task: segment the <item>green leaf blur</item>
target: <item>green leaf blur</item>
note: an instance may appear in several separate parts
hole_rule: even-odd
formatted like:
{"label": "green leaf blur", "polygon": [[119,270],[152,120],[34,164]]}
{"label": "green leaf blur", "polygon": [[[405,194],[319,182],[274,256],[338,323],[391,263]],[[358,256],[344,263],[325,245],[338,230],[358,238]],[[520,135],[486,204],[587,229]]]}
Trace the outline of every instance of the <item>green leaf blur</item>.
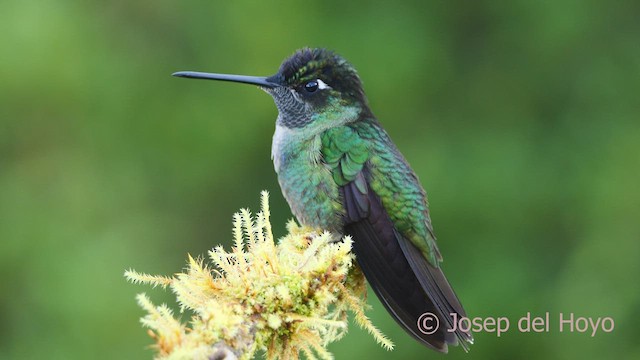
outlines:
{"label": "green leaf blur", "polygon": [[[638,315],[640,298],[636,277],[640,274],[640,7],[639,1],[405,1],[173,1],[0,1],[0,342],[0,359],[151,359],[150,340],[138,320],[143,314],[134,301],[139,288],[123,279],[124,269],[167,274],[181,270],[186,253],[203,254],[218,243],[231,244],[231,215],[242,207],[256,208],[259,191],[270,191],[275,236],[283,236],[290,210],[281,196],[270,158],[270,144],[277,112],[269,96],[249,86],[171,78],[170,74],[181,69],[270,76],[284,58],[302,46],[323,46],[339,52],[360,71],[372,108],[427,188],[446,273],[471,316],[508,316],[512,327],[506,334],[479,332],[469,354],[452,347],[447,359],[640,358]],[[397,327],[371,293],[372,321],[398,345],[388,354],[355,325],[342,341],[331,347],[337,358],[445,358],[419,345]],[[616,320],[613,333],[559,332],[559,313],[595,318],[608,316]],[[548,311],[551,319],[550,332],[522,333],[515,328],[517,320],[528,312],[541,317]],[[149,294],[156,302],[172,300],[160,290]]]}

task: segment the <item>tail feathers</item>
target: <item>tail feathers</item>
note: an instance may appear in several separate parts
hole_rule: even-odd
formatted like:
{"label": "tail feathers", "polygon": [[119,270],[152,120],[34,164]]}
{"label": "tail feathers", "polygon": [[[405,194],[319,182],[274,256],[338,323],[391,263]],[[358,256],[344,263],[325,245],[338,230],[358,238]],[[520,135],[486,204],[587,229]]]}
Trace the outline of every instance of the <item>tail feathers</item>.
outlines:
{"label": "tail feathers", "polygon": [[403,238],[396,231],[396,237],[401,249],[422,289],[426,291],[439,313],[443,315],[447,329],[455,329],[456,338],[459,339],[464,350],[468,352],[468,344],[473,344],[473,336],[468,332],[463,332],[454,324],[454,320],[467,316],[457,296],[440,268],[432,266],[428,262],[417,248],[409,241]]}

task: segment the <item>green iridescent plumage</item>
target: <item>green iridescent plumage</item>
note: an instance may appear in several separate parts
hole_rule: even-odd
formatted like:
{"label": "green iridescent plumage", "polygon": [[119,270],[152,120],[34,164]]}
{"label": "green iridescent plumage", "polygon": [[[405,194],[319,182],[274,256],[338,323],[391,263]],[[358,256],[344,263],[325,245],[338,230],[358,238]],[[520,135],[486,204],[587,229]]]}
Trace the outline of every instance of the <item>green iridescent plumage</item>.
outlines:
{"label": "green iridescent plumage", "polygon": [[[277,74],[269,77],[255,77],[219,74],[179,73],[183,76],[239,82],[259,85],[272,96],[279,111],[272,147],[272,156],[282,192],[298,221],[306,225],[352,236],[357,261],[374,291],[394,319],[413,337],[428,347],[445,352],[449,345],[461,344],[465,350],[472,341],[471,333],[454,328],[452,313],[458,318],[467,316],[440,267],[441,255],[437,247],[430,219],[426,195],[416,175],[370,110],[356,70],[342,57],[323,49],[302,49],[283,62]],[[426,333],[419,328],[418,319],[424,313],[436,314],[441,327],[433,333]]]}
{"label": "green iridescent plumage", "polygon": [[323,160],[331,169],[332,176],[338,186],[343,186],[354,180],[362,193],[366,193],[368,187],[363,184],[364,177],[359,179],[357,175],[362,172],[368,161],[369,186],[380,198],[385,209],[400,232],[414,243],[424,254],[435,267],[441,259],[432,231],[426,203],[426,196],[414,174],[388,137],[373,121],[364,120],[352,125],[332,128],[321,134]]}
{"label": "green iridescent plumage", "polygon": [[331,168],[333,178],[338,186],[343,186],[350,182],[355,180],[357,174],[362,171],[364,164],[369,158],[369,151],[367,145],[351,127],[345,126],[328,129],[321,135],[322,143],[322,153],[324,162]]}

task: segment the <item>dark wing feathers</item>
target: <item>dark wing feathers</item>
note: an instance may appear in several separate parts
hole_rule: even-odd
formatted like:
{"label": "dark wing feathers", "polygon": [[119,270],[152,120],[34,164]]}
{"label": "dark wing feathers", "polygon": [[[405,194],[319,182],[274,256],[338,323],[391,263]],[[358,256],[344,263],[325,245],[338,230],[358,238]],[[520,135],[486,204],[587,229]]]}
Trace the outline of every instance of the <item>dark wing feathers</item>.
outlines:
{"label": "dark wing feathers", "polygon": [[[440,321],[444,320],[448,329],[453,329],[454,327],[452,314],[457,314],[456,319],[467,316],[459,300],[442,271],[439,267],[436,268],[427,262],[420,251],[410,242],[405,239],[396,231],[395,234],[401,249],[422,288],[424,289],[438,309],[438,313],[443,315]],[[469,333],[456,329],[455,334],[465,351],[468,351],[468,343],[473,343],[473,336]]]}
{"label": "dark wing feathers", "polygon": [[[380,211],[380,204],[378,200],[368,217],[345,225],[345,232],[354,238],[353,246],[357,261],[364,273],[371,287],[387,310],[402,327],[415,339],[433,349],[443,352],[447,351],[447,341],[446,336],[452,334],[439,331],[431,335],[424,334],[417,328],[417,322],[420,315],[425,312],[438,313],[432,302],[425,293],[404,256],[395,237],[392,225],[383,211]],[[349,193],[354,194],[348,185],[343,188],[346,200]]]}
{"label": "dark wing feathers", "polygon": [[[377,196],[371,192],[362,195],[351,182],[341,188],[347,215],[346,233],[353,237],[356,258],[370,285],[387,310],[402,327],[417,340],[431,348],[443,352],[447,352],[447,344],[457,344],[459,337],[465,349],[467,341],[472,341],[470,334],[458,331],[454,332],[446,331],[453,328],[450,313],[455,312],[462,316],[467,316],[441,270],[430,265],[413,244],[398,234]],[[424,334],[418,327],[418,317],[427,312],[437,315],[440,323],[440,329],[433,334]],[[370,208],[362,218],[363,210],[357,204],[363,202],[354,199],[365,195]]]}
{"label": "dark wing feathers", "polygon": [[358,178],[364,178],[362,172],[357,175],[356,180],[341,188],[343,201],[347,210],[346,213],[346,222],[349,223],[356,222],[368,216],[370,207],[368,195],[367,197],[366,182],[364,187],[355,185],[361,180]]}
{"label": "dark wing feathers", "polygon": [[[453,328],[451,313],[458,313],[458,318],[466,316],[461,304],[441,270],[436,264],[432,265],[414,243],[404,236],[395,225],[379,196],[371,187],[371,160],[365,143],[356,130],[347,126],[328,129],[323,140],[323,154],[325,163],[332,168],[335,182],[339,187],[345,210],[344,221],[346,234],[351,235],[354,240],[353,246],[357,261],[374,291],[387,310],[408,333],[420,342],[431,348],[446,353],[449,345],[461,343],[465,351],[473,339],[471,334],[458,330],[454,332],[449,330]],[[433,334],[424,334],[418,326],[418,320],[422,314],[429,312],[437,316],[440,324],[439,329]],[[431,231],[427,216],[426,228]],[[403,159],[398,159],[407,166]],[[370,137],[368,141],[376,141]],[[434,243],[433,249],[438,250]]]}

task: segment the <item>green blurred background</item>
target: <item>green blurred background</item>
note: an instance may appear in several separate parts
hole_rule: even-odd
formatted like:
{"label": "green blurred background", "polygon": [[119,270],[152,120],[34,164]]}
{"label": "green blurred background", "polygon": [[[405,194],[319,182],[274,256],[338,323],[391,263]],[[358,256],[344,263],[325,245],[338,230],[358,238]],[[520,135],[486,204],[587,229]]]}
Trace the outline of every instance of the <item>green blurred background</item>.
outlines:
{"label": "green blurred background", "polygon": [[[151,340],[137,320],[144,312],[135,304],[134,294],[145,291],[157,302],[175,303],[164,291],[126,283],[122,272],[128,268],[167,275],[182,270],[187,253],[203,254],[217,243],[230,243],[232,214],[243,206],[258,210],[260,190],[271,191],[274,228],[280,236],[291,213],[280,194],[269,154],[276,110],[269,96],[252,87],[172,78],[172,71],[189,70],[265,75],[274,73],[283,58],[304,45],[332,48],[352,62],[361,75],[373,109],[419,175],[430,196],[433,221],[445,259],[444,268],[471,316],[510,316],[512,328],[507,334],[477,333],[469,355],[454,347],[448,359],[640,358],[640,292],[638,285],[640,246],[640,1],[409,1],[405,2],[373,1],[166,1],[23,1],[0,1],[0,358],[5,359],[148,359]],[[419,346],[396,326],[372,294],[372,320],[397,343],[397,350],[388,354],[354,325],[346,338],[331,347],[338,359],[366,356],[373,358],[446,358]],[[616,321],[613,333],[559,333],[557,320],[559,313],[612,318]],[[549,333],[520,333],[512,327],[528,310],[535,315],[552,314]]]}

